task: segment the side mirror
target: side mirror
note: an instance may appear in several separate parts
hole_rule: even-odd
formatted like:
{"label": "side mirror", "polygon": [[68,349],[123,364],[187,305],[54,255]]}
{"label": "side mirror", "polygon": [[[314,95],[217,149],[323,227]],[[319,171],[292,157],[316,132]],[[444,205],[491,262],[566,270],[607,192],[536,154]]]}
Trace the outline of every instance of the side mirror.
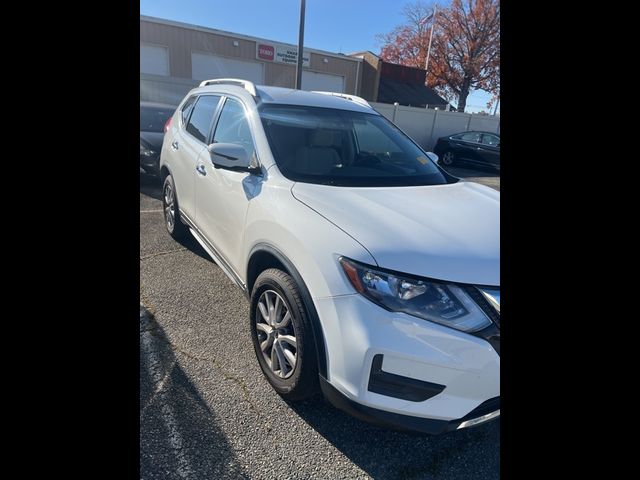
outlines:
{"label": "side mirror", "polygon": [[249,155],[246,150],[242,145],[229,143],[213,143],[207,147],[212,162],[216,167],[234,170],[245,171],[253,173],[259,168],[256,162]]}
{"label": "side mirror", "polygon": [[435,164],[439,165],[439,159],[438,155],[432,152],[426,152],[427,157],[432,160]]}

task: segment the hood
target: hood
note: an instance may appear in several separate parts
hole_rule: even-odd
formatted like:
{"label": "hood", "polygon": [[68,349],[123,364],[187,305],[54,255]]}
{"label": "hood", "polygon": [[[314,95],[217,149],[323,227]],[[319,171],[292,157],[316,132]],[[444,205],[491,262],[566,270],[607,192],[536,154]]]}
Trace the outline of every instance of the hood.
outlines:
{"label": "hood", "polygon": [[140,131],[140,135],[141,141],[145,141],[149,148],[157,152],[161,151],[164,136],[164,132],[150,132]]}
{"label": "hood", "polygon": [[500,286],[500,239],[499,192],[477,183],[461,181],[453,184],[429,186],[363,188],[359,187],[342,187],[297,183],[292,188],[293,196],[342,229],[369,250],[380,267],[430,278],[480,285]]}

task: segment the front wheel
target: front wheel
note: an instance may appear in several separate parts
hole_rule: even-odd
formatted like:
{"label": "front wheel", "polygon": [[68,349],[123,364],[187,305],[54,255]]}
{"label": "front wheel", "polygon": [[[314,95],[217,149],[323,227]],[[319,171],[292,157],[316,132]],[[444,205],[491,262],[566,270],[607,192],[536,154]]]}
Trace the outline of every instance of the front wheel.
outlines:
{"label": "front wheel", "polygon": [[251,298],[250,329],[256,355],[264,375],[275,390],[286,400],[297,401],[306,399],[313,396],[319,392],[317,359],[311,326],[297,285],[291,276],[279,269],[267,269],[259,275],[253,287]]}

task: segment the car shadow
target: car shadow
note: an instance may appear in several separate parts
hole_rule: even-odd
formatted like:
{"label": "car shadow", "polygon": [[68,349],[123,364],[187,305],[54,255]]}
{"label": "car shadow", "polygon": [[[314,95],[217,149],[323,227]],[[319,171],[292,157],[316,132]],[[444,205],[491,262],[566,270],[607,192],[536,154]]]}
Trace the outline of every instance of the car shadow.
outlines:
{"label": "car shadow", "polygon": [[186,234],[188,235],[177,241],[182,246],[186,248],[190,251],[203,259],[208,261],[216,265],[218,265],[191,234]]}
{"label": "car shadow", "polygon": [[162,200],[162,184],[160,178],[149,175],[144,174],[140,174],[140,192],[148,196],[157,200]]}
{"label": "car shadow", "polygon": [[379,479],[462,478],[499,478],[500,448],[500,420],[470,428],[435,436],[400,432],[384,429],[359,420],[335,408],[320,396],[307,401],[289,405],[301,418],[371,477]]}
{"label": "car shadow", "polygon": [[[162,185],[160,179],[156,177],[143,174],[140,174],[140,193],[157,200],[162,200]],[[206,252],[203,248],[195,239],[192,235],[188,234],[183,238],[177,241],[178,243],[200,257],[215,264],[213,260]]]}
{"label": "car shadow", "polygon": [[141,304],[140,311],[140,478],[249,478],[237,460],[232,449],[217,423],[216,418],[180,366],[162,328],[151,314]]}

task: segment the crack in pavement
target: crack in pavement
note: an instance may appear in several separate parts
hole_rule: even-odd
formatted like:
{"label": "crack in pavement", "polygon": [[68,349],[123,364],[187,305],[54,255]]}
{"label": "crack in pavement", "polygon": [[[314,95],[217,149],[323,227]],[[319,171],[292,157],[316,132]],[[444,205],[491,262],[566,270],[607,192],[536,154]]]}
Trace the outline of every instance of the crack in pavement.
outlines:
{"label": "crack in pavement", "polygon": [[[227,372],[220,364],[215,357],[211,358],[203,357],[196,355],[170,341],[165,335],[160,335],[158,331],[160,327],[154,315],[141,302],[141,309],[145,309],[150,315],[146,316],[150,322],[151,326],[140,331],[141,334],[147,333],[153,336],[160,342],[162,342],[169,346],[174,353],[180,354],[192,360],[208,364],[212,366],[222,375],[223,379],[236,383],[240,388],[245,401],[261,420],[267,431],[271,431],[272,427],[270,421],[262,416],[260,410],[250,398],[249,391],[244,381],[240,378]],[[153,399],[162,389],[167,384],[163,380],[162,384],[154,389],[154,393],[144,407],[142,412],[151,404]],[[166,378],[177,362],[174,362],[165,377]]]}

